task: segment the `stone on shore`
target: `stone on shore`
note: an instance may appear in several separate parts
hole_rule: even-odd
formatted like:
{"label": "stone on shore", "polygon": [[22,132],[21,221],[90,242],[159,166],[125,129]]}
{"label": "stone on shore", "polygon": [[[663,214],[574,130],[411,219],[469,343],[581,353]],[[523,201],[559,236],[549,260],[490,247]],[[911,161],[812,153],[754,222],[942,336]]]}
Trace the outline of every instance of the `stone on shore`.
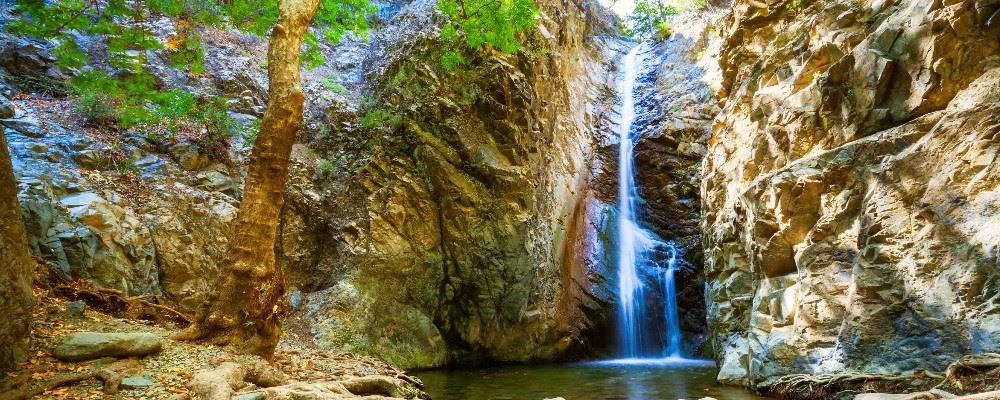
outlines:
{"label": "stone on shore", "polygon": [[64,361],[80,361],[106,357],[125,357],[142,356],[160,351],[162,347],[161,341],[157,336],[147,333],[113,333],[83,332],[69,335],[67,339],[54,350],[54,357]]}

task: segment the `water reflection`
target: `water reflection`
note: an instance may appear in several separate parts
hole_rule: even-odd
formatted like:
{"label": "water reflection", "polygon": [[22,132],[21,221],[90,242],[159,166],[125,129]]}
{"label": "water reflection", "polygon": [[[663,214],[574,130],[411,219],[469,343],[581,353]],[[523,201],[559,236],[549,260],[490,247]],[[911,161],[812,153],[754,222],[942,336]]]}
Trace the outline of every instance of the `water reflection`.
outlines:
{"label": "water reflection", "polygon": [[427,371],[415,374],[426,383],[426,390],[434,400],[537,400],[559,397],[569,400],[648,400],[699,399],[703,397],[713,397],[720,400],[739,400],[764,399],[738,388],[717,385],[714,378],[716,371],[712,363],[699,360],[666,359],[631,359],[571,364],[536,366],[512,366],[482,369],[447,370]]}

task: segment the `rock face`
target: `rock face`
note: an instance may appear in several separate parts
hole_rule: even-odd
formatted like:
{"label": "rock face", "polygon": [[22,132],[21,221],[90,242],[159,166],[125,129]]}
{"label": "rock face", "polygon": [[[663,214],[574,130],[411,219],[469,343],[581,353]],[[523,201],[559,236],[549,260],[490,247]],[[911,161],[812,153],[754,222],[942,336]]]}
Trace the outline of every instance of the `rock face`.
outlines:
{"label": "rock face", "polygon": [[[586,335],[602,324],[606,303],[593,295],[594,277],[584,264],[576,264],[577,220],[587,212],[585,200],[610,78],[609,63],[598,37],[609,25],[585,3],[542,4],[544,16],[525,46],[547,52],[523,52],[514,56],[480,54],[457,72],[442,68],[434,1],[416,1],[404,7],[375,39],[365,64],[370,77],[372,104],[358,107],[362,121],[377,119],[376,127],[360,123],[345,135],[365,139],[354,148],[349,140],[313,138],[316,147],[328,146],[323,163],[332,163],[338,176],[320,181],[294,180],[284,222],[282,247],[288,271],[307,294],[304,318],[321,346],[371,353],[401,367],[424,367],[481,360],[520,361],[555,358],[595,345]],[[328,113],[330,124],[344,120],[340,111]],[[327,216],[320,220],[310,217],[317,210]]]}
{"label": "rock face", "polygon": [[[634,126],[640,127],[635,147],[635,168],[638,193],[645,203],[639,209],[640,222],[662,239],[677,243],[684,261],[675,275],[684,353],[689,356],[704,354],[707,335],[705,320],[704,282],[702,273],[701,218],[699,189],[701,178],[701,163],[711,132],[711,122],[720,109],[712,95],[722,81],[717,61],[723,38],[712,28],[724,15],[716,8],[683,13],[671,21],[673,35],[664,41],[644,43],[643,63],[646,67],[638,78],[637,118]],[[650,281],[646,290],[659,290],[662,285]],[[650,315],[663,315],[659,310],[653,310]]]}
{"label": "rock face", "polygon": [[[442,68],[436,2],[420,0],[387,7],[369,42],[351,37],[324,52],[330,62],[304,75],[308,118],[294,152],[283,217],[279,261],[299,297],[295,299],[306,336],[327,348],[371,354],[408,368],[492,359],[515,361],[555,358],[603,348],[607,309],[611,309],[606,254],[595,249],[606,223],[607,213],[594,200],[593,171],[600,138],[607,135],[613,78],[608,72],[619,52],[602,50],[614,41],[613,22],[595,2],[541,2],[541,24],[526,35],[525,51],[507,56],[486,51],[470,55],[461,72]],[[197,143],[183,138],[151,138],[132,131],[84,127],[72,116],[73,99],[15,100],[5,120],[32,251],[65,279],[83,279],[130,294],[159,293],[185,310],[195,309],[211,289],[240,195],[243,147],[235,137],[229,161],[211,158]],[[234,118],[251,125],[267,100],[261,41],[222,31],[205,36],[207,74],[193,77],[170,69],[161,53],[149,53],[149,69],[163,86],[229,98]],[[0,65],[12,75],[48,81],[67,73],[56,68],[45,44],[5,37],[0,43]],[[175,26],[163,16],[150,19],[150,31],[162,40]]]}
{"label": "rock face", "polygon": [[118,358],[143,356],[160,351],[162,346],[161,340],[153,334],[145,333],[112,333],[82,332],[72,334],[54,350],[53,355],[60,360],[76,362],[104,357],[118,357]]}
{"label": "rock face", "polygon": [[736,1],[723,33],[727,40],[722,54],[724,111],[716,121],[704,165],[705,179],[702,186],[709,325],[723,382],[753,385],[772,377],[793,373],[860,372],[902,372],[917,369],[940,371],[962,354],[1000,351],[1000,316],[997,312],[1000,205],[1000,166],[996,157],[1000,144],[1000,26],[995,17],[1000,4],[978,1],[899,0],[850,3],[780,1],[763,8],[762,2]]}

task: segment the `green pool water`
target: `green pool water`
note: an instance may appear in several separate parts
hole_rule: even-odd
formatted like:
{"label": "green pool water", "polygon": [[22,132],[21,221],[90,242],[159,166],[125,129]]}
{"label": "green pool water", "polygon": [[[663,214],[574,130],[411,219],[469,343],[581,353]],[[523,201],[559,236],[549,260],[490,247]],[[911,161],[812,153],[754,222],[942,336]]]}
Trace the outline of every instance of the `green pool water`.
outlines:
{"label": "green pool water", "polygon": [[425,391],[435,400],[537,400],[559,397],[569,400],[673,400],[680,399],[695,400],[705,397],[712,397],[719,400],[733,400],[764,399],[740,388],[718,385],[715,381],[716,369],[712,362],[692,360],[661,359],[657,360],[618,360],[598,362],[534,366],[509,366],[479,369],[458,369],[426,371],[414,374],[425,382]]}

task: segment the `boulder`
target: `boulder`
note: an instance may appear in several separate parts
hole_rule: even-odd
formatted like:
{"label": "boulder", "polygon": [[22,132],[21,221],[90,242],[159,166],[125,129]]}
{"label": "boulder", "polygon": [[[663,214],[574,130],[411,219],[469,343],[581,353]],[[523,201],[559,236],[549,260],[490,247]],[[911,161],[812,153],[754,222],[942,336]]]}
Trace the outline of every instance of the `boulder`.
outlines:
{"label": "boulder", "polygon": [[151,333],[113,333],[83,332],[70,334],[67,339],[54,350],[54,356],[60,360],[74,362],[94,359],[104,357],[136,357],[143,356],[160,351],[162,347],[161,339]]}
{"label": "boulder", "polygon": [[16,115],[15,107],[11,101],[6,96],[0,95],[0,119],[5,119],[12,118]]}

